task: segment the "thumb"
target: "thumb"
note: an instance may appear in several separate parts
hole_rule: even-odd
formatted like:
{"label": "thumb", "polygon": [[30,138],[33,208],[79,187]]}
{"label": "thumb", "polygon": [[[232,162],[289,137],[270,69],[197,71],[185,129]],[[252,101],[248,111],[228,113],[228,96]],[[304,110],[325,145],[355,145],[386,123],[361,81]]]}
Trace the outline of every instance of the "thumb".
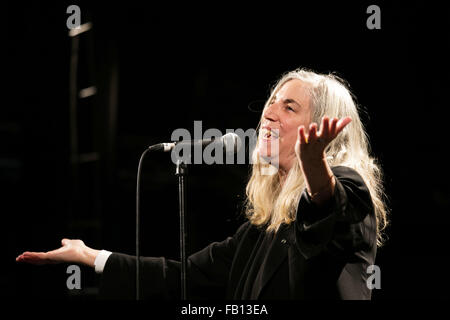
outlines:
{"label": "thumb", "polygon": [[65,246],[69,243],[69,239],[68,239],[65,238],[61,240],[61,244],[64,246]]}

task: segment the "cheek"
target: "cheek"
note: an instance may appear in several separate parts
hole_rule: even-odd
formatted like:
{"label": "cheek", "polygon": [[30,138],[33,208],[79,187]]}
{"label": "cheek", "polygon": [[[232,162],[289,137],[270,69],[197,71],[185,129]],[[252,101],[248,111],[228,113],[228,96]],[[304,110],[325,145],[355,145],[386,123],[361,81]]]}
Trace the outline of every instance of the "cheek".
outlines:
{"label": "cheek", "polygon": [[290,133],[289,135],[285,135],[281,141],[280,142],[280,151],[289,153],[290,152],[294,152],[295,145],[297,140],[297,136],[296,132],[295,134]]}

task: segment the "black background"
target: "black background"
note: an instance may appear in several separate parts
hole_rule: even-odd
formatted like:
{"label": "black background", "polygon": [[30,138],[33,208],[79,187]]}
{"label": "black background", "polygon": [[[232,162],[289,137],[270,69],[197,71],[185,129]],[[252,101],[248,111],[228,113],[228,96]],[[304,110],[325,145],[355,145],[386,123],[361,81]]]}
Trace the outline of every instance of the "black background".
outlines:
{"label": "black background", "polygon": [[[7,40],[5,66],[6,89],[0,106],[0,160],[2,237],[6,247],[2,256],[1,295],[12,298],[95,299],[99,278],[92,270],[82,267],[82,290],[76,293],[66,289],[66,265],[35,266],[16,264],[15,257],[23,251],[45,251],[57,248],[64,237],[83,239],[90,247],[134,254],[136,170],[140,155],[147,145],[169,141],[173,130],[184,127],[193,133],[194,120],[202,120],[203,128],[234,129],[256,127],[260,114],[249,110],[248,105],[266,99],[271,86],[285,72],[302,66],[321,72],[335,72],[348,81],[364,112],[360,114],[366,126],[374,154],[382,164],[391,213],[387,244],[378,251],[377,262],[381,269],[382,289],[373,291],[373,299],[424,298],[448,298],[448,227],[450,210],[447,159],[444,153],[448,129],[446,90],[448,27],[443,8],[430,2],[335,4],[298,2],[294,5],[280,3],[196,5],[192,3],[159,5],[135,1],[114,3],[73,1],[17,2],[6,4]],[[189,168],[188,185],[188,251],[194,252],[233,233],[242,220],[240,215],[245,185],[249,170],[247,165],[206,166],[196,165]],[[142,255],[179,258],[177,179],[169,154],[150,154],[144,161],[142,188]],[[71,4],[79,4],[83,22],[92,21],[94,28],[80,39],[79,88],[96,85],[98,94],[85,100],[79,111],[94,115],[93,124],[80,122],[80,144],[86,142],[86,151],[100,150],[100,160],[83,166],[76,175],[80,187],[79,198],[73,198],[73,168],[70,164],[69,79],[71,42],[66,25],[66,7]],[[368,30],[366,8],[371,4],[381,7],[381,30]]]}

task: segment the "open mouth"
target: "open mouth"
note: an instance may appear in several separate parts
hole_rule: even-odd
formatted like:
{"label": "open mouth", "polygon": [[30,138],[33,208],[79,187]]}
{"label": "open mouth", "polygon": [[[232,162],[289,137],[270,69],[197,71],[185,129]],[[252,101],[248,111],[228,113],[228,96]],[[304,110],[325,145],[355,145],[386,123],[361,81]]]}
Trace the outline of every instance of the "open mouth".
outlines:
{"label": "open mouth", "polygon": [[277,139],[279,136],[278,129],[275,129],[273,130],[269,128],[262,128],[260,132],[263,139],[268,139],[266,140],[273,139]]}

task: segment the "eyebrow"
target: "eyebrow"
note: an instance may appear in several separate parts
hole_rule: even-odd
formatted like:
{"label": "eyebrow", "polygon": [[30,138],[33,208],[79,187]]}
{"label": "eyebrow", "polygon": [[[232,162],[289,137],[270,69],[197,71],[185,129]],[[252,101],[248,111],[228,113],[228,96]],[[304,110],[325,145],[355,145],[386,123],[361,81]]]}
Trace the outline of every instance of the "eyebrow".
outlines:
{"label": "eyebrow", "polygon": [[[284,99],[283,102],[283,103],[287,104],[290,103],[294,103],[298,105],[300,107],[302,107],[302,105],[295,100],[291,98],[286,98],[288,99]],[[277,94],[275,94],[272,99],[273,100],[277,99]]]}
{"label": "eyebrow", "polygon": [[301,107],[301,104],[296,101],[293,99],[287,98],[289,99],[284,99],[283,102],[287,104],[288,103],[294,103]]}

